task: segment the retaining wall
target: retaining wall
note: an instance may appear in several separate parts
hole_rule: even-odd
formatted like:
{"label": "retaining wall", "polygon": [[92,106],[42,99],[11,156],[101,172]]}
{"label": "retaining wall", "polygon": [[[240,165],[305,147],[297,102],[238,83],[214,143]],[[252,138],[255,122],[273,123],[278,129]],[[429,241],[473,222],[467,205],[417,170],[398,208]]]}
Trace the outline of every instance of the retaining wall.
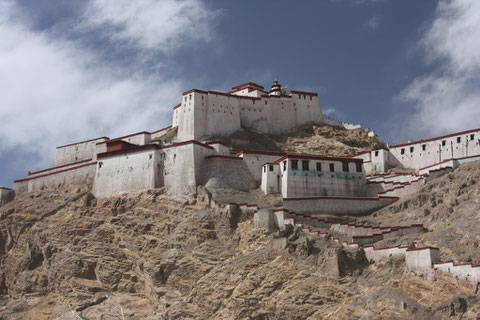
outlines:
{"label": "retaining wall", "polygon": [[58,170],[49,173],[49,172],[24,179],[14,181],[14,188],[16,193],[30,192],[47,188],[58,188],[68,184],[79,185],[92,184],[95,177],[96,162],[91,162],[79,165],[74,167],[70,167],[66,169]]}
{"label": "retaining wall", "polygon": [[378,198],[368,197],[307,197],[303,198],[283,198],[283,205],[286,209],[300,213],[314,213],[323,214],[346,215],[351,215],[355,216],[364,215],[370,213],[386,206],[398,200],[398,197],[376,197]]}
{"label": "retaining wall", "polygon": [[0,207],[13,200],[15,196],[15,191],[11,189],[3,187],[0,187]]}

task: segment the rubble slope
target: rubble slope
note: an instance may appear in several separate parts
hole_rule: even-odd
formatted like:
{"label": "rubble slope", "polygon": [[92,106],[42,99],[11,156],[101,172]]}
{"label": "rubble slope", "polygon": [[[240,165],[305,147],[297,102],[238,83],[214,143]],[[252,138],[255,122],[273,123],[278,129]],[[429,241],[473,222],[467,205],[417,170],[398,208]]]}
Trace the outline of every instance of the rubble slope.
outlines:
{"label": "rubble slope", "polygon": [[468,316],[478,313],[478,299],[468,289],[447,281],[440,285],[406,274],[403,261],[394,261],[381,265],[369,265],[361,251],[346,251],[333,241],[313,238],[291,227],[283,232],[270,233],[252,228],[251,215],[235,216],[225,211],[214,210],[206,206],[207,195],[199,194],[197,198],[167,196],[162,189],[96,200],[86,188],[69,187],[62,189],[30,193],[22,196],[0,209],[0,319],[386,319],[450,318],[450,305],[455,304],[458,316]]}

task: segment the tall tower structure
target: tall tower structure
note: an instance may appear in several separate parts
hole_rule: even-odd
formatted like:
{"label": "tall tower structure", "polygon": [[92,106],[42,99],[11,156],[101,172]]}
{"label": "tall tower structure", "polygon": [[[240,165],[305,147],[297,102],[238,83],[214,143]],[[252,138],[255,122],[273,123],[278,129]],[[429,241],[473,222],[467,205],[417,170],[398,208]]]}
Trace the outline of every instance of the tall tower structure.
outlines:
{"label": "tall tower structure", "polygon": [[278,82],[279,81],[275,80],[273,85],[272,86],[270,91],[269,92],[269,96],[280,96],[282,95],[281,86]]}

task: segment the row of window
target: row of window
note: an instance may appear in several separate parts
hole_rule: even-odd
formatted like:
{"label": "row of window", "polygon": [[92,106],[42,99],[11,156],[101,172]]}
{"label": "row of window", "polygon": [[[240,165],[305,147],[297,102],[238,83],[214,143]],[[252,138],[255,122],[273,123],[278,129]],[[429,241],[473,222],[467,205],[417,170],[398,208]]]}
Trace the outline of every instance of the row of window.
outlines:
{"label": "row of window", "polygon": [[[305,171],[309,171],[310,169],[310,161],[306,160],[301,160],[302,170]],[[294,170],[299,170],[299,160],[291,160],[291,169]],[[343,172],[350,172],[349,166],[347,162],[342,162],[342,168]],[[356,163],[356,172],[362,172],[362,164],[357,162]],[[328,166],[330,172],[335,172],[335,167],[334,163],[329,163]],[[316,171],[322,171],[322,163],[320,162],[316,162]],[[283,163],[283,171],[286,171],[287,162],[285,160]],[[269,171],[273,171],[274,169],[273,165],[269,165]]]}
{"label": "row of window", "polygon": [[[475,139],[475,135],[471,133],[469,137],[471,141]],[[427,144],[424,144],[420,147],[422,147],[422,151],[426,151]],[[446,146],[446,140],[442,140],[441,143],[441,145],[442,147]],[[462,139],[462,137],[457,137],[457,140],[456,138],[457,143],[461,143]],[[410,153],[412,153],[414,152],[414,147],[413,146],[409,148]],[[404,155],[405,153],[405,148],[402,148],[401,150],[401,154]],[[375,151],[375,156],[378,156],[378,151]]]}

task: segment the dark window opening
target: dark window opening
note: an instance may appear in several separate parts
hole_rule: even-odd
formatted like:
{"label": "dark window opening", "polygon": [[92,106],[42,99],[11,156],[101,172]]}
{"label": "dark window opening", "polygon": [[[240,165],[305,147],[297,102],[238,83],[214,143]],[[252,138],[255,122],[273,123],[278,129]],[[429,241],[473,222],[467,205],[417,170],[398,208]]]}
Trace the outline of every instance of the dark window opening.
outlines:
{"label": "dark window opening", "polygon": [[378,157],[379,153],[379,151],[375,151],[375,157]]}
{"label": "dark window opening", "polygon": [[283,171],[286,171],[287,166],[287,162],[285,161],[283,161]]}
{"label": "dark window opening", "polygon": [[474,140],[475,135],[473,134],[470,135],[470,140]]}
{"label": "dark window opening", "polygon": [[422,146],[422,150],[425,151],[426,151],[426,144],[423,144]]}
{"label": "dark window opening", "polygon": [[446,146],[446,140],[443,140],[442,142],[442,146]]}
{"label": "dark window opening", "polygon": [[457,137],[457,143],[460,143],[461,141],[461,137]]}
{"label": "dark window opening", "polygon": [[357,162],[356,165],[356,172],[362,172],[362,164]]}
{"label": "dark window opening", "polygon": [[343,172],[349,172],[349,168],[348,163],[343,162],[342,165]]}
{"label": "dark window opening", "polygon": [[401,150],[401,155],[405,154],[405,150],[403,147]]}
{"label": "dark window opening", "polygon": [[273,165],[269,165],[269,171],[272,172],[274,171],[274,169]]}
{"label": "dark window opening", "polygon": [[302,170],[307,171],[309,170],[309,161],[307,160],[302,160]]}
{"label": "dark window opening", "polygon": [[334,164],[332,163],[330,163],[329,166],[330,172],[335,172]]}
{"label": "dark window opening", "polygon": [[266,166],[264,166],[263,171],[266,172]]}
{"label": "dark window opening", "polygon": [[317,171],[321,171],[321,164],[322,163],[318,162],[316,164],[316,169]]}
{"label": "dark window opening", "polygon": [[410,153],[413,153],[414,151],[414,147],[410,147]]}
{"label": "dark window opening", "polygon": [[292,170],[298,170],[298,160],[291,160],[291,166]]}

